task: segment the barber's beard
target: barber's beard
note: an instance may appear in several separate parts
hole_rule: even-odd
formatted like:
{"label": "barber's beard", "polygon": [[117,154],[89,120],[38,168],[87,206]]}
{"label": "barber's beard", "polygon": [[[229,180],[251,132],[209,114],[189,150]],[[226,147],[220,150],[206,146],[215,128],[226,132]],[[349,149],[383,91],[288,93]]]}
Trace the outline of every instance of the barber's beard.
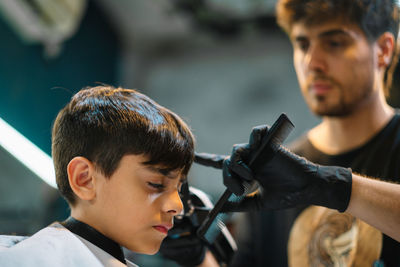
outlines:
{"label": "barber's beard", "polygon": [[[332,89],[336,91],[331,93],[338,93],[334,95],[316,96],[312,96],[310,95],[306,96],[306,101],[309,107],[314,114],[318,116],[335,117],[344,117],[348,116],[354,112],[354,110],[358,108],[360,104],[364,103],[370,97],[373,90],[372,88],[366,85],[361,85],[361,88],[351,89],[349,90],[345,88],[338,82],[328,77],[319,77],[312,77],[307,81],[307,85],[311,85],[311,81],[319,79],[322,80],[328,80],[334,88]],[[337,99],[332,99],[334,97]]]}
{"label": "barber's beard", "polygon": [[[313,113],[318,116],[337,117],[345,117],[351,114],[353,110],[354,106],[347,104],[344,100],[342,94],[341,97],[337,103],[330,105],[331,104],[324,105],[322,104],[315,107],[311,107]],[[324,101],[323,97],[317,97],[319,102],[323,102]]]}
{"label": "barber's beard", "polygon": [[[345,95],[343,91],[339,92],[341,93],[337,102],[335,103],[328,103],[325,105],[321,104],[312,110],[315,114],[319,116],[332,117],[345,117],[351,115],[356,110],[364,103],[369,100],[367,99],[372,95],[372,90],[367,89],[357,93],[360,94],[350,96],[350,99],[346,99]],[[323,99],[320,100],[323,101]]]}

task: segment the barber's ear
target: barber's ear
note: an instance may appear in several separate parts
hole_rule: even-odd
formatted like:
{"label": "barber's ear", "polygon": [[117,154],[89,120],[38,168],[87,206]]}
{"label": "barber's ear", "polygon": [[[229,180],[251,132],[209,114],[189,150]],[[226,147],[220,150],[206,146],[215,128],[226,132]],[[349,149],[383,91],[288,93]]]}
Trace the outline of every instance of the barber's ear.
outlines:
{"label": "barber's ear", "polygon": [[95,186],[96,182],[95,173],[95,169],[93,163],[84,157],[75,157],[68,163],[67,170],[70,187],[77,197],[83,200],[92,200],[95,198],[96,194]]}
{"label": "barber's ear", "polygon": [[392,58],[394,51],[395,46],[394,48],[395,39],[392,33],[388,32],[385,32],[379,37],[377,41],[378,49],[378,63],[379,67],[383,67],[385,68],[389,66],[392,60]]}

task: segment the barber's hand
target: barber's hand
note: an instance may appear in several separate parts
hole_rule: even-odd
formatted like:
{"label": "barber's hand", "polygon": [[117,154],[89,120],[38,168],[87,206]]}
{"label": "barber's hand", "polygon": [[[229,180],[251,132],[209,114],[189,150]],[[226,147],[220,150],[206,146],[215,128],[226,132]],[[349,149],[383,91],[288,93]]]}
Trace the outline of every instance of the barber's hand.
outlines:
{"label": "barber's hand", "polygon": [[246,197],[240,203],[228,203],[225,207],[225,211],[239,211],[256,210],[264,208],[269,209],[280,209],[292,207],[300,204],[319,205],[338,210],[342,212],[346,210],[350,199],[352,177],[351,170],[346,168],[329,166],[323,166],[312,163],[303,158],[292,153],[282,146],[277,144],[272,141],[268,147],[270,157],[265,160],[257,160],[255,164],[250,169],[247,165],[248,161],[261,145],[261,141],[264,134],[268,131],[268,127],[255,127],[251,134],[249,144],[234,146],[233,151],[230,157],[225,159],[223,166],[224,181],[230,179],[234,183],[240,180],[245,182],[256,179],[264,189],[253,196]]}
{"label": "barber's hand", "polygon": [[[239,172],[243,172],[244,176],[242,177],[237,175],[228,168],[229,165],[231,165],[231,157],[226,155],[222,155],[207,153],[197,153],[196,151],[194,161],[199,164],[204,166],[217,168],[223,170],[223,182],[226,187],[237,196],[242,196],[245,191],[245,186],[246,180],[250,181],[254,179],[251,173],[251,171],[244,162],[240,159],[233,164],[232,163],[232,167],[241,166],[236,168]],[[245,168],[245,172],[241,170]],[[241,145],[234,145],[237,146],[243,146]]]}
{"label": "barber's hand", "polygon": [[194,161],[198,164],[209,167],[212,167],[222,169],[223,173],[223,183],[229,190],[237,196],[241,196],[247,192],[250,184],[254,179],[252,171],[248,166],[244,159],[248,160],[253,155],[250,153],[257,151],[260,145],[263,134],[267,132],[270,127],[266,125],[253,127],[252,133],[248,144],[234,144],[231,156],[206,153],[195,153],[195,157]]}
{"label": "barber's hand", "polygon": [[163,241],[160,248],[160,252],[163,257],[167,258],[176,262],[182,266],[195,266],[199,265],[203,262],[205,255],[206,247],[202,240],[201,240],[196,236],[196,232],[189,218],[185,217],[180,220],[175,220],[174,227],[170,231],[176,232],[176,234],[168,235]]}

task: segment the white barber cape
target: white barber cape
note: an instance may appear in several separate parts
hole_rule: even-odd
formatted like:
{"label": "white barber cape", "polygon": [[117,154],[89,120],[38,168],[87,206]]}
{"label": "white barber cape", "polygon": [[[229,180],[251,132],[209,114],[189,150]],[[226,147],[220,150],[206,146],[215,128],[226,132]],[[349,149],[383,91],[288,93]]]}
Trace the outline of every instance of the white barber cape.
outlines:
{"label": "white barber cape", "polygon": [[6,236],[0,236],[0,267],[64,267],[79,267],[85,266],[96,267],[136,267],[138,266],[126,260],[126,265],[98,247],[88,241],[73,233],[58,223],[54,223],[38,232],[30,237]]}

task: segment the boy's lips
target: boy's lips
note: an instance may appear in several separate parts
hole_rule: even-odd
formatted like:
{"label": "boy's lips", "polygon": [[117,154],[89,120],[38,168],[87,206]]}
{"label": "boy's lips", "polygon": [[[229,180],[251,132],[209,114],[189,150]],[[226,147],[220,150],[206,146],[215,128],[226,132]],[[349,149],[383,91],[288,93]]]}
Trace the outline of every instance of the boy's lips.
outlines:
{"label": "boy's lips", "polygon": [[153,226],[153,228],[160,232],[164,234],[167,234],[169,230],[173,227],[173,225],[168,223],[169,224],[162,224]]}

